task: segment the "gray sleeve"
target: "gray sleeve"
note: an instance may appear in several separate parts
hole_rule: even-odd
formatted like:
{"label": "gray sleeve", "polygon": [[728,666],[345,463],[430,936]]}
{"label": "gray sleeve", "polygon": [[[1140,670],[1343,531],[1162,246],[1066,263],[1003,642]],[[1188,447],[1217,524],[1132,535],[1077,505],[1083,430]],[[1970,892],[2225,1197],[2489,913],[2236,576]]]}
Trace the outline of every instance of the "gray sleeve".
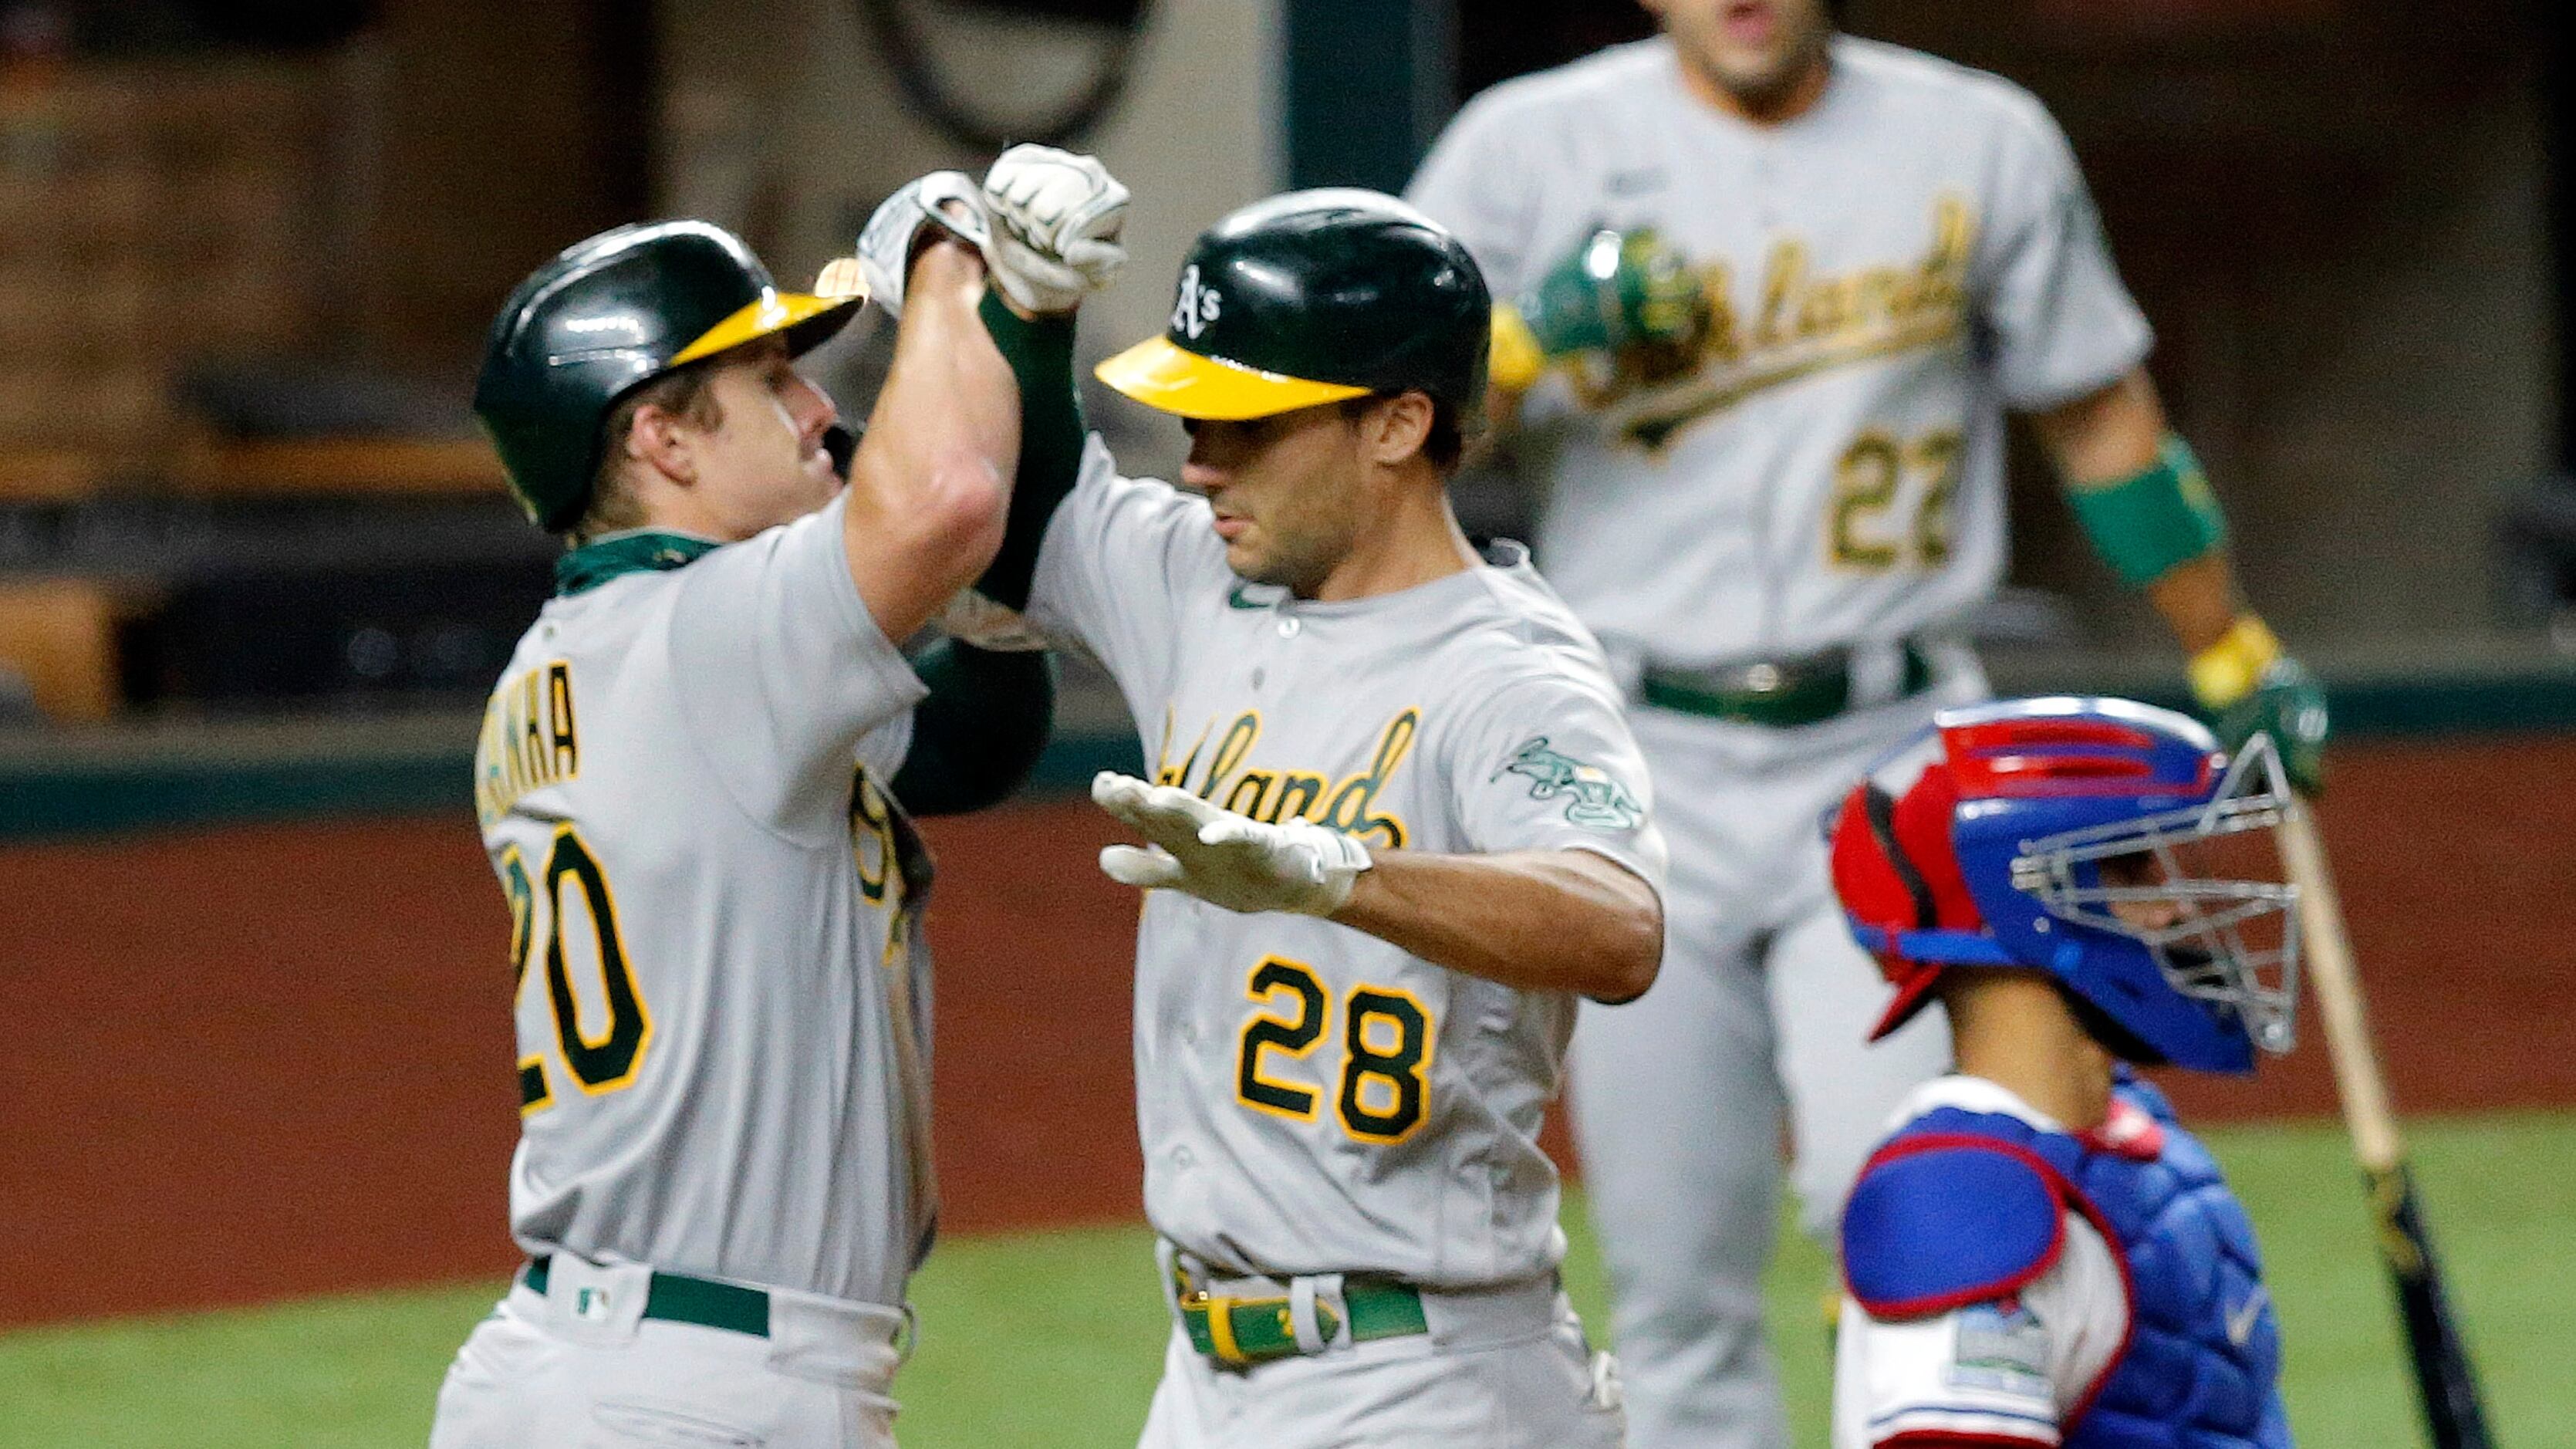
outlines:
{"label": "gray sleeve", "polygon": [[1205,500],[1158,480],[1121,478],[1106,447],[1095,434],[1087,443],[1078,483],[1050,519],[1037,561],[1026,617],[1050,640],[1085,648],[1112,674],[1132,704],[1168,695],[1183,606],[1205,586],[1221,583],[1227,572]]}
{"label": "gray sleeve", "polygon": [[856,747],[857,762],[882,784],[891,782],[902,768],[911,751],[915,718],[914,710],[907,708],[884,723],[870,730],[861,738]]}
{"label": "gray sleeve", "polygon": [[2020,411],[2044,410],[2110,384],[2142,362],[2153,344],[2149,326],[2118,277],[2099,218],[2070,146],[2056,123],[2033,98],[2018,96],[2023,103],[2004,130],[1998,162],[1997,192],[1979,260],[1980,321],[1995,376],[2007,404]]}
{"label": "gray sleeve", "polygon": [[1521,133],[1531,124],[1527,106],[1514,104],[1509,95],[1490,91],[1466,105],[1443,132],[1407,187],[1406,199],[1454,232],[1474,256],[1496,300],[1510,299],[1529,284],[1533,267],[1544,263],[1530,254],[1536,245],[1541,181],[1531,136]]}
{"label": "gray sleeve", "polygon": [[1450,762],[1454,806],[1470,848],[1479,853],[1577,849],[1604,855],[1635,872],[1661,894],[1665,885],[1666,850],[1652,818],[1652,789],[1647,769],[1618,704],[1602,689],[1566,676],[1523,677],[1474,701]]}
{"label": "gray sleeve", "polygon": [[803,841],[834,829],[845,810],[852,768],[864,739],[890,775],[909,738],[899,721],[924,692],[921,683],[860,600],[843,543],[844,501],[837,500],[814,514],[713,552],[680,572],[667,628],[671,678],[685,728],[738,804],[761,824]]}

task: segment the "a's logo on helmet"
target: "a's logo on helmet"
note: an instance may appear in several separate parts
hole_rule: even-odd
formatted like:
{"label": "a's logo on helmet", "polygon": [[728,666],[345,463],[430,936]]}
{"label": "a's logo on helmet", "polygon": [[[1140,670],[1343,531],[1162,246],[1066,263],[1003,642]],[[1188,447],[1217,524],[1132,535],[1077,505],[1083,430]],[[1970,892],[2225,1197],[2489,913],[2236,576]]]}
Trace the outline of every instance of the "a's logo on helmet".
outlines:
{"label": "a's logo on helmet", "polygon": [[1194,264],[1185,268],[1181,276],[1177,298],[1170,322],[1170,329],[1196,340],[1220,315],[1221,295],[1216,288],[1201,286],[1198,267]]}

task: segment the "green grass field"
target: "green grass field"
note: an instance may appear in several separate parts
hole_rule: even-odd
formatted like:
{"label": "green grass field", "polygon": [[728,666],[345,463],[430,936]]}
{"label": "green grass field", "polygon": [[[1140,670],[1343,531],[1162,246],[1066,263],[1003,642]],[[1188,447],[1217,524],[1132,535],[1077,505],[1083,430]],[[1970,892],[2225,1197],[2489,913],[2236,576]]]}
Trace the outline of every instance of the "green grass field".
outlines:
{"label": "green grass field", "polygon": [[[474,1284],[161,1319],[46,1328],[0,1337],[0,1446],[390,1446],[422,1443],[435,1387],[454,1346],[489,1306],[497,1285]],[[900,1384],[906,1449],[1058,1449],[1132,1444],[1156,1374],[1165,1327],[1143,1230],[1113,1228],[949,1242],[915,1286],[927,1334]],[[2515,1114],[2428,1124],[2416,1129],[2418,1173],[2485,1381],[2500,1443],[2512,1449],[2576,1449],[2576,1115]],[[2379,1449],[2420,1440],[2385,1286],[2340,1133],[2323,1126],[2229,1130],[2214,1141],[2259,1224],[2287,1342],[2287,1394],[2300,1439],[2310,1449]],[[1820,1309],[1824,1262],[1791,1233],[1775,1273],[1773,1328],[1803,1449],[1823,1445],[1826,1361]],[[1578,1207],[1569,1210],[1569,1284],[1589,1320],[1603,1322],[1598,1264]]]}

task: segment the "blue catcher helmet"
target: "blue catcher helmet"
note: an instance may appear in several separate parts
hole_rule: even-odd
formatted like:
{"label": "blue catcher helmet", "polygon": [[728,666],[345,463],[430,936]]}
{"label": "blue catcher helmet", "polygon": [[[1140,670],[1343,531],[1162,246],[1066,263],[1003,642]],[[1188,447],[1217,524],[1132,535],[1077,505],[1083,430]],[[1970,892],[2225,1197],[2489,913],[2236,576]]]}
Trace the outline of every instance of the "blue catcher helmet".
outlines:
{"label": "blue catcher helmet", "polygon": [[2255,1046],[2284,1053],[2293,1041],[2297,955],[2295,888],[2282,882],[2272,833],[2291,797],[2268,736],[2258,735],[2231,760],[2202,725],[2175,712],[2118,699],[2062,697],[1999,702],[1941,712],[1926,732],[1881,762],[1826,821],[1834,882],[1859,943],[1874,954],[1898,992],[1876,1034],[1891,1032],[1918,1011],[1945,969],[2004,966],[2045,971],[2074,996],[2103,1043],[2130,1060],[2236,1073],[2252,1069]]}

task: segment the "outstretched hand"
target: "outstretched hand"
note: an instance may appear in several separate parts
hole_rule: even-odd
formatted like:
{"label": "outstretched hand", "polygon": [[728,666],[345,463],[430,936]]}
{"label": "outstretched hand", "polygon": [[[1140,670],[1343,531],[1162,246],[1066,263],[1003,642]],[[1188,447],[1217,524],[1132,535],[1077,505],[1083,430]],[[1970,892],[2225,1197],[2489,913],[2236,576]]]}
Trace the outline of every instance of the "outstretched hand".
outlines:
{"label": "outstretched hand", "polygon": [[1346,835],[1306,820],[1266,823],[1223,809],[1177,787],[1156,785],[1115,772],[1101,772],[1093,781],[1092,798],[1108,813],[1136,829],[1151,843],[1145,846],[1113,845],[1101,851],[1100,866],[1114,881],[1144,889],[1173,889],[1237,912],[1284,911],[1328,917],[1348,900],[1358,875],[1373,864],[1366,848]]}

